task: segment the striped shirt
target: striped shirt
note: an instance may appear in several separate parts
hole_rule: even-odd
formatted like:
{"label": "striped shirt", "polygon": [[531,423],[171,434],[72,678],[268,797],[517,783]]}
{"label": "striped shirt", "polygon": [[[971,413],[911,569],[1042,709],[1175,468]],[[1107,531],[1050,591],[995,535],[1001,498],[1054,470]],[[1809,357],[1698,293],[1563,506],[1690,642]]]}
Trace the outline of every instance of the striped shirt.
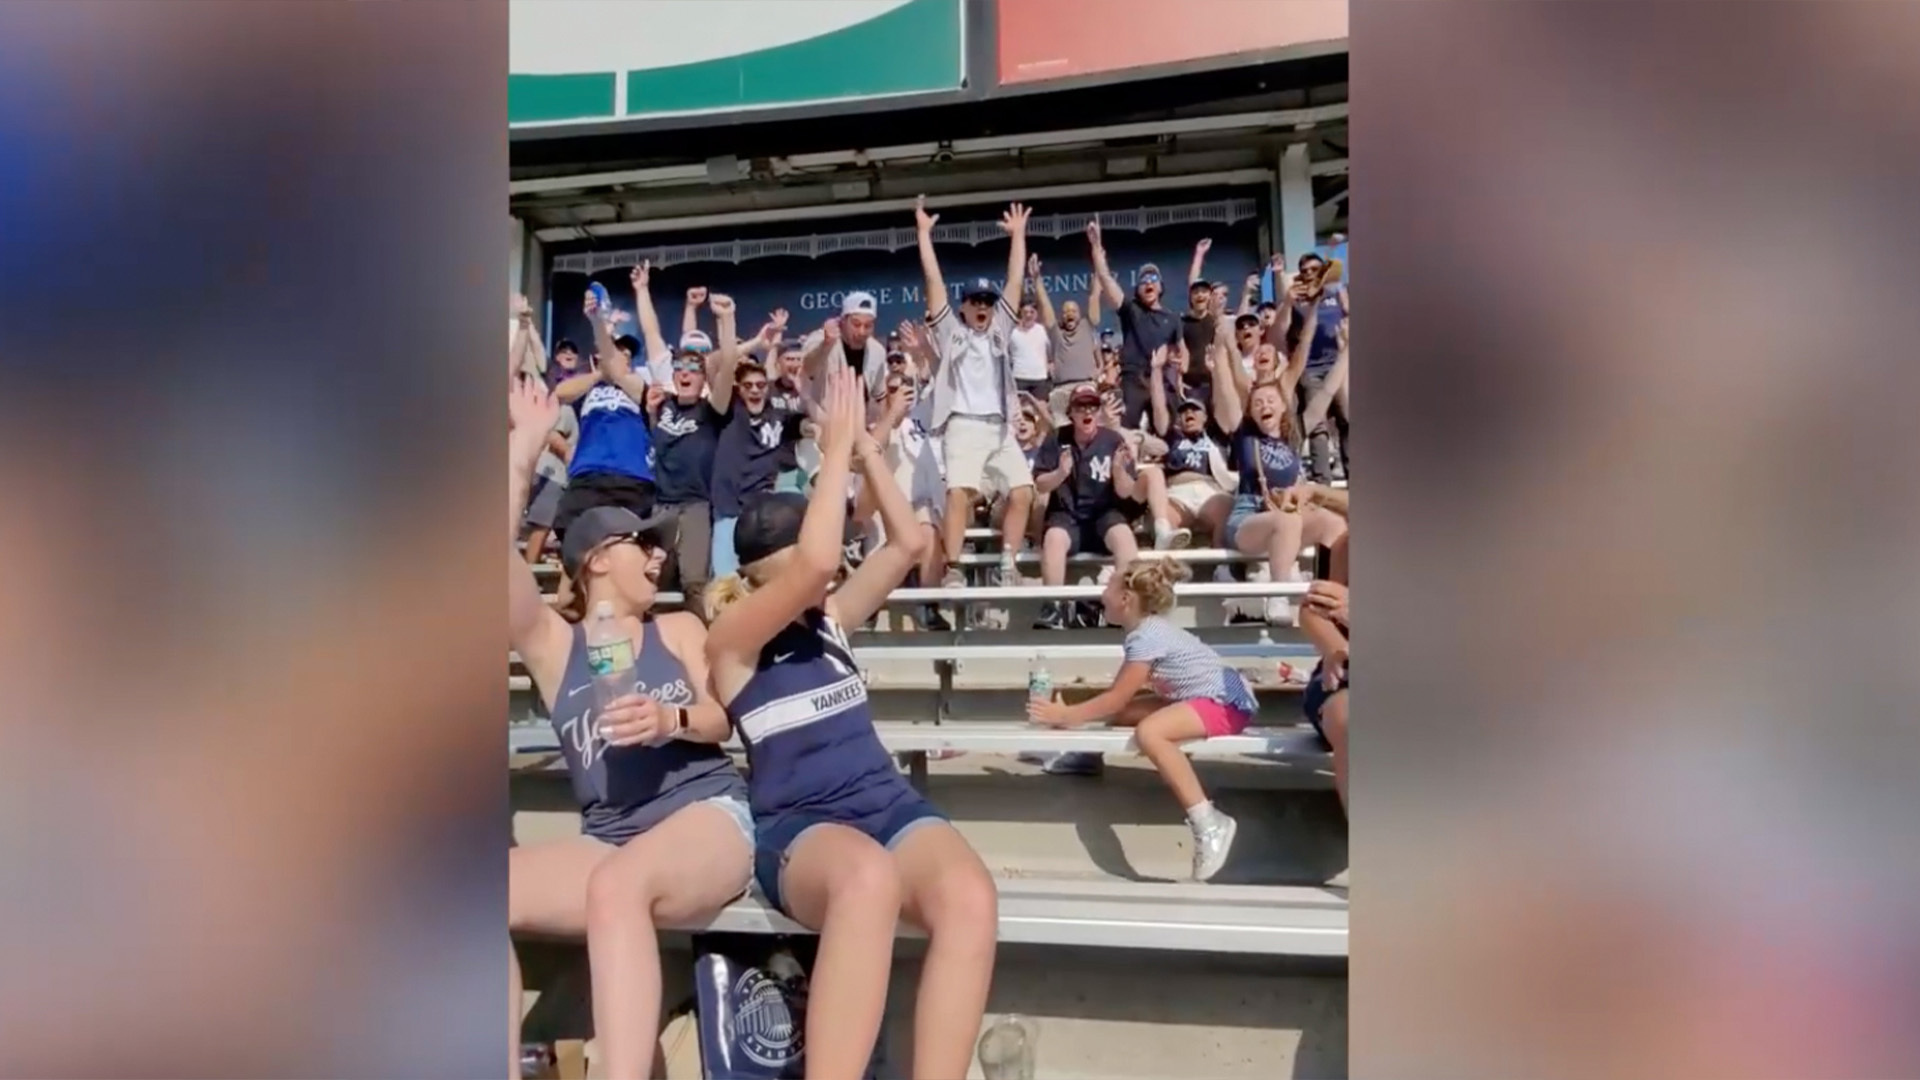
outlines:
{"label": "striped shirt", "polygon": [[1252,717],[1257,710],[1257,701],[1242,675],[1225,664],[1216,652],[1191,633],[1159,615],[1142,619],[1126,636],[1123,645],[1125,662],[1151,664],[1150,676],[1155,694],[1169,702],[1209,699],[1234,708]]}

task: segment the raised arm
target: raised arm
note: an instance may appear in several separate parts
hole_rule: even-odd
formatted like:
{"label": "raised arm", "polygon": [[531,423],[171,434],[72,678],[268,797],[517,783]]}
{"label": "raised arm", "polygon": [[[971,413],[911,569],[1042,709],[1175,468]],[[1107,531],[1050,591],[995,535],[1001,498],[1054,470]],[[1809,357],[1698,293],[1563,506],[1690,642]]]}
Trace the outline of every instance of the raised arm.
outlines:
{"label": "raised arm", "polygon": [[1164,345],[1155,349],[1150,359],[1151,368],[1149,384],[1151,411],[1154,429],[1163,433],[1171,431],[1171,418],[1166,397],[1164,370],[1167,360],[1167,351]]}
{"label": "raised arm", "polygon": [[571,646],[571,633],[564,620],[544,600],[529,563],[515,547],[537,463],[561,408],[538,379],[520,380],[509,397],[509,413],[512,426],[509,437],[509,524],[508,535],[509,579],[509,645],[519,653],[543,694],[550,694],[558,687]]}
{"label": "raised arm", "polygon": [[[826,360],[840,338],[838,317],[831,317],[824,322],[816,338],[810,338],[814,343],[802,356],[802,375],[809,387],[820,387],[826,374]],[[813,397],[811,392],[804,396]]]}
{"label": "raised arm", "polygon": [[1203,279],[1203,269],[1206,256],[1210,249],[1211,243],[1210,238],[1203,238],[1196,243],[1191,261],[1187,280],[1189,286]]}
{"label": "raised arm", "polygon": [[[600,360],[600,371],[608,381],[617,386],[636,402],[645,402],[648,382],[632,370],[631,362],[615,343],[611,322],[600,312],[589,312],[594,331],[595,348]],[[643,311],[651,308],[644,301],[641,305]],[[588,299],[590,304],[593,296],[589,294]]]}
{"label": "raised arm", "polygon": [[730,296],[714,293],[708,301],[716,319],[716,342],[706,361],[709,398],[713,408],[724,416],[730,407],[736,369],[740,361],[738,347],[735,335],[736,305]]}
{"label": "raised arm", "polygon": [[1247,388],[1244,384],[1245,374],[1243,366],[1233,354],[1228,344],[1230,332],[1223,330],[1217,332],[1208,353],[1213,370],[1213,415],[1222,431],[1231,433],[1241,425],[1247,398]]}
{"label": "raised arm", "polygon": [[1256,273],[1249,275],[1245,283],[1237,311],[1235,316],[1255,313],[1257,298],[1260,286],[1260,274]]}
{"label": "raised arm", "polygon": [[1036,301],[1042,323],[1051,331],[1057,326],[1056,313],[1050,302],[1044,283],[1044,278],[1041,272],[1041,260],[1037,254],[1029,254],[1026,265],[1027,275],[1035,286]]}
{"label": "raised arm", "polygon": [[877,503],[887,539],[884,545],[867,556],[827,602],[833,619],[844,627],[860,626],[884,605],[889,594],[900,585],[925,552],[926,536],[915,520],[911,504],[898,485],[877,443],[863,432],[857,442],[855,457],[869,495]]}
{"label": "raised arm", "polygon": [[1097,323],[1097,298],[1103,295],[1116,311],[1124,301],[1124,293],[1110,271],[1097,218],[1088,224],[1086,232],[1090,243],[1090,253],[1095,281],[1093,292],[1089,302],[1090,311],[1088,316],[1090,323]]}
{"label": "raised arm", "polygon": [[916,199],[914,210],[919,254],[924,280],[926,312],[929,321],[949,306],[945,284],[934,248],[933,230],[939,219],[939,214],[929,214],[925,208],[925,195],[920,195]]}
{"label": "raised arm", "polygon": [[1301,324],[1298,338],[1280,377],[1284,397],[1291,403],[1294,399],[1294,390],[1304,371],[1318,323],[1318,303],[1309,306]]}
{"label": "raised arm", "polygon": [[632,270],[630,279],[635,293],[636,313],[642,332],[642,343],[646,353],[640,359],[654,381],[664,386],[671,381],[671,349],[665,340],[655,307],[649,292],[650,261],[644,260]]}
{"label": "raised arm", "polygon": [[681,332],[683,336],[698,330],[698,310],[701,305],[707,302],[709,297],[708,290],[701,285],[687,289],[683,314]]}
{"label": "raised arm", "polygon": [[1010,236],[1007,277],[1002,296],[1008,305],[1017,310],[1021,300],[1026,262],[1026,228],[1031,209],[1016,201],[1003,214],[1000,228]]}
{"label": "raised arm", "polygon": [[865,405],[856,379],[850,369],[831,373],[825,386],[826,420],[818,437],[822,461],[814,483],[821,496],[810,500],[795,547],[782,572],[719,613],[710,626],[706,646],[714,686],[723,703],[732,699],[756,670],[759,653],[766,643],[815,604],[841,567],[847,510],[845,497],[853,448],[862,431]]}

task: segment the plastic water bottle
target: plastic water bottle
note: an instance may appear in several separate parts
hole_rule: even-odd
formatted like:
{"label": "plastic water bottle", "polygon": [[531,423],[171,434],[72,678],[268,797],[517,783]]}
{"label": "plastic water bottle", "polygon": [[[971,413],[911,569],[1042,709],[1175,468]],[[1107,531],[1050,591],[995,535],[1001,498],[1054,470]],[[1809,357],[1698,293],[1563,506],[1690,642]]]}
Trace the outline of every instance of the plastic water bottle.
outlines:
{"label": "plastic water bottle", "polygon": [[995,1022],[981,1037],[977,1045],[977,1054],[985,1080],[1033,1080],[1036,1070],[1038,1025],[1031,1020],[1020,1016],[1008,1015]]}
{"label": "plastic water bottle", "polygon": [[596,605],[588,620],[585,630],[588,665],[592,675],[597,705],[603,712],[614,699],[633,693],[635,654],[633,642],[627,630],[614,613],[610,602],[602,601]]}
{"label": "plastic water bottle", "polygon": [[1030,699],[1050,700],[1053,692],[1053,678],[1045,663],[1044,653],[1037,653],[1029,671],[1028,690]]}

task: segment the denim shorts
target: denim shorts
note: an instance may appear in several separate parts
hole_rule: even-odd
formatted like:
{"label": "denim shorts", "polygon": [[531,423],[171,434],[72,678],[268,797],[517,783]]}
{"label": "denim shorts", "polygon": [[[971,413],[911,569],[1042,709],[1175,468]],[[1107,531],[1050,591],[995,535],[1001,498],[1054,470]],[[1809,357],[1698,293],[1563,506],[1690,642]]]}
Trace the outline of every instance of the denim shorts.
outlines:
{"label": "denim shorts", "polygon": [[1226,548],[1235,549],[1237,534],[1240,528],[1247,520],[1266,509],[1263,501],[1259,496],[1236,493],[1233,504],[1223,530],[1223,541]]}
{"label": "denim shorts", "polygon": [[791,916],[780,893],[780,880],[793,847],[804,833],[817,825],[838,824],[860,831],[891,852],[910,833],[923,825],[948,822],[948,818],[916,791],[909,797],[899,799],[883,811],[848,820],[822,813],[795,812],[763,819],[758,824],[753,876],[770,905]]}
{"label": "denim shorts", "polygon": [[1322,683],[1323,664],[1317,664],[1303,693],[1303,711],[1307,719],[1324,742],[1325,738],[1322,715],[1325,704],[1334,694],[1350,689],[1350,666],[1343,673],[1335,690],[1327,690]]}
{"label": "denim shorts", "polygon": [[726,812],[740,830],[751,850],[756,844],[756,831],[752,813],[746,800],[736,796],[720,796],[699,801],[691,805],[712,805]]}

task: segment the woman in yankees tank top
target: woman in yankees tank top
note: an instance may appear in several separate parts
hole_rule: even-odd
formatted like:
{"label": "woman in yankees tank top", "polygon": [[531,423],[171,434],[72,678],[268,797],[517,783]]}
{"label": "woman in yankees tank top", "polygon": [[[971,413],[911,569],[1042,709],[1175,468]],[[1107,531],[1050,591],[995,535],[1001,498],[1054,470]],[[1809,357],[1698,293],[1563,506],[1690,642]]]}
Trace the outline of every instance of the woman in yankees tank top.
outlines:
{"label": "woman in yankees tank top", "polygon": [[[566,533],[561,558],[575,598],[567,614],[550,608],[511,540],[532,468],[559,408],[544,388],[528,381],[512,394],[509,572],[509,640],[527,668],[557,734],[582,814],[581,835],[516,845],[509,853],[509,931],[586,937],[591,972],[594,1027],[606,1058],[606,1075],[620,1080],[649,1076],[657,1040],[662,988],[656,926],[708,921],[749,885],[752,857],[752,824],[745,782],[721,746],[730,725],[707,688],[703,625],[690,613],[651,614],[656,582],[671,541],[660,533],[665,515],[644,520],[625,508],[601,505],[580,515]],[[630,692],[599,704],[579,614],[606,603],[636,645]],[[518,1037],[523,1005],[519,965],[515,955],[510,966],[510,1075],[518,1075]]]}
{"label": "woman in yankees tank top", "polygon": [[[760,493],[745,499],[733,538],[742,572],[710,585],[711,624],[706,645],[713,688],[748,750],[749,796],[756,828],[755,878],[770,902],[822,936],[811,980],[805,1035],[809,1075],[856,1076],[865,1068],[881,1023],[898,917],[920,926],[929,938],[916,1001],[913,1077],[965,1076],[986,1004],[997,936],[997,899],[992,877],[959,832],[901,775],[873,728],[866,687],[841,626],[860,626],[877,611],[919,558],[924,537],[876,442],[865,428],[863,395],[850,370],[827,376],[814,499],[787,492]],[[886,525],[887,541],[829,595],[849,532],[845,502],[825,495],[844,491],[855,461]]]}

